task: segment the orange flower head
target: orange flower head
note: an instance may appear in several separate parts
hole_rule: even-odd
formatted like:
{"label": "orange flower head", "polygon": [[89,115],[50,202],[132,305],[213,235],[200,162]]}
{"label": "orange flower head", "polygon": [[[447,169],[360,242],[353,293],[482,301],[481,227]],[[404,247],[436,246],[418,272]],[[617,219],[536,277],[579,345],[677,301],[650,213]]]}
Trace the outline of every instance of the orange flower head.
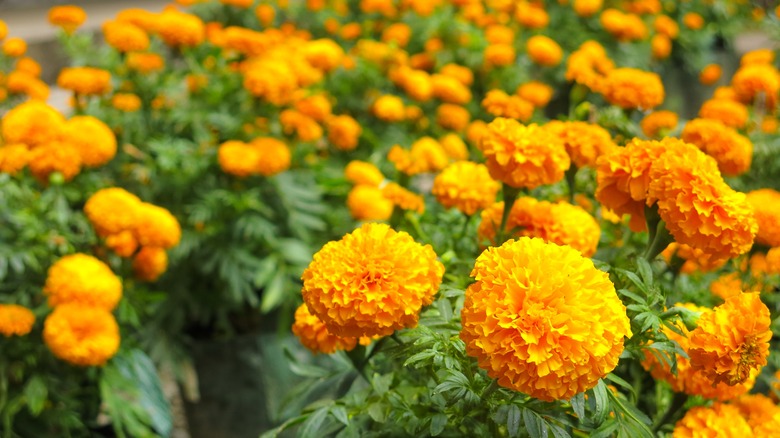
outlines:
{"label": "orange flower head", "polygon": [[460,82],[465,86],[471,86],[474,80],[474,75],[472,70],[467,67],[451,63],[445,65],[441,68],[439,73],[442,75],[447,76],[454,78]]}
{"label": "orange flower head", "polygon": [[760,98],[764,100],[767,108],[772,108],[776,105],[780,88],[780,74],[774,66],[763,64],[752,64],[740,67],[732,78],[732,86],[739,100],[746,104]]}
{"label": "orange flower head", "polygon": [[531,103],[535,108],[545,108],[550,101],[554,93],[554,91],[552,87],[544,83],[537,81],[531,81],[520,85],[516,91],[516,94],[521,98]]}
{"label": "orange flower head", "polygon": [[382,95],[374,103],[372,109],[375,116],[382,120],[390,122],[396,122],[404,120],[406,115],[404,108],[404,104],[401,98],[393,95]]}
{"label": "orange flower head", "polygon": [[31,172],[36,179],[43,183],[47,182],[52,173],[59,172],[65,181],[69,181],[81,172],[82,162],[80,151],[73,144],[56,141],[38,146],[30,152],[28,165]]}
{"label": "orange flower head", "polygon": [[397,145],[392,148],[388,154],[388,160],[392,162],[398,170],[408,175],[413,175],[422,173],[439,171],[449,164],[449,158],[441,145],[434,139],[430,137],[423,137],[414,142],[409,150],[406,150]]}
{"label": "orange flower head", "polygon": [[[512,65],[515,61],[517,55],[514,46],[510,44],[490,44],[485,48],[484,55],[484,62],[486,66],[493,67],[503,67]],[[542,59],[549,59],[549,56],[554,56],[554,53],[550,54],[546,53],[538,53],[539,56],[547,56],[547,58],[539,58]]]}
{"label": "orange flower head", "polygon": [[287,170],[290,166],[292,157],[290,149],[287,144],[277,139],[270,137],[259,137],[249,143],[258,150],[260,154],[260,158],[258,163],[257,172],[261,175],[268,177],[272,176]]}
{"label": "orange flower head", "polygon": [[141,281],[150,282],[154,282],[167,270],[168,262],[168,257],[166,251],[161,248],[148,246],[143,248],[134,256],[132,266],[134,275]]}
{"label": "orange flower head", "polygon": [[469,157],[469,150],[462,138],[458,134],[452,133],[448,133],[439,139],[439,143],[442,147],[446,155],[452,160],[456,161],[467,160]]}
{"label": "orange flower head", "polygon": [[152,53],[134,53],[127,53],[126,63],[129,69],[137,71],[146,74],[156,72],[162,70],[165,65],[164,59],[160,55]]}
{"label": "orange flower head", "polygon": [[694,145],[715,159],[721,172],[728,176],[736,176],[749,170],[752,161],[753,145],[750,139],[738,133],[735,129],[715,120],[702,118],[689,121],[685,126],[681,135],[683,141]]}
{"label": "orange flower head", "polygon": [[72,303],[101,308],[110,311],[115,308],[122,296],[122,284],[120,278],[113,273],[109,266],[94,257],[80,253],[63,257],[52,265],[49,269],[43,290],[48,299],[48,304],[52,307]]}
{"label": "orange flower head", "polygon": [[722,69],[720,65],[716,64],[709,64],[700,71],[699,77],[699,82],[704,85],[712,85],[718,82],[722,75]]}
{"label": "orange flower head", "polygon": [[135,253],[138,248],[138,242],[130,229],[119,232],[119,233],[106,236],[105,241],[105,245],[119,256],[125,258],[130,257]]}
{"label": "orange flower head", "polygon": [[598,12],[602,8],[603,4],[603,0],[574,0],[572,6],[577,15],[583,17],[588,17],[592,16]]}
{"label": "orange flower head", "polygon": [[384,197],[382,189],[373,185],[360,184],[353,187],[348,194],[346,202],[348,208],[353,218],[360,221],[381,221],[389,219],[393,213],[394,203],[390,200]]}
{"label": "orange flower head", "polygon": [[605,129],[598,125],[585,122],[575,121],[554,121],[547,122],[543,127],[551,132],[559,138],[563,144],[572,161],[578,168],[587,167],[595,167],[597,159],[617,147],[613,141],[609,132]]}
{"label": "orange flower head", "polygon": [[117,21],[108,21],[103,24],[102,28],[105,40],[107,44],[113,47],[120,52],[127,53],[125,52],[143,51],[148,49],[150,42],[148,34],[141,28],[129,22]]}
{"label": "orange flower head", "polygon": [[26,145],[19,143],[7,144],[0,147],[0,172],[4,173],[15,174],[22,170],[28,164],[30,156],[29,148]]}
{"label": "orange flower head", "polygon": [[603,93],[606,100],[610,103],[625,109],[652,109],[664,102],[665,95],[664,88],[659,75],[654,73],[632,68],[619,68],[609,72],[605,80]]}
{"label": "orange flower head", "polygon": [[96,167],[104,165],[116,155],[117,147],[116,137],[113,131],[103,122],[99,119],[92,116],[74,116],[66,122],[65,127],[62,133],[62,139],[76,148],[81,158],[82,164],[86,167]]}
{"label": "orange flower head", "polygon": [[742,416],[748,423],[752,430],[754,436],[758,437],[763,436],[769,437],[777,434],[778,428],[780,428],[780,406],[776,405],[772,399],[762,394],[749,394],[738,398],[731,403],[739,409]]}
{"label": "orange flower head", "polygon": [[650,138],[664,137],[667,132],[672,130],[677,127],[679,120],[678,115],[674,112],[666,110],[658,110],[660,111],[655,111],[645,116],[640,123],[643,133]]}
{"label": "orange flower head", "polygon": [[748,109],[743,103],[725,99],[711,99],[704,102],[699,112],[699,117],[707,119],[717,120],[726,125],[736,129],[741,129],[745,127],[748,121]]}
{"label": "orange flower head", "polygon": [[394,231],[386,224],[368,223],[337,241],[330,242],[314,255],[313,260],[303,274],[303,298],[312,314],[320,318],[330,333],[339,336],[354,337],[384,335],[391,335],[395,330],[416,327],[421,307],[431,303],[440,285],[445,267],[436,260],[436,255],[430,245],[423,246],[415,242],[408,233]]}
{"label": "orange flower head", "polygon": [[619,41],[624,42],[642,40],[646,38],[648,33],[647,27],[642,19],[637,15],[629,13],[625,13],[616,9],[606,9],[601,13],[600,22],[604,29]]}
{"label": "orange flower head", "polygon": [[331,334],[323,322],[316,316],[311,314],[306,304],[302,304],[295,312],[295,321],[292,327],[292,331],[302,344],[315,354],[321,353],[326,354],[331,354],[341,350],[350,351],[357,345],[358,339],[354,337],[342,337]]}
{"label": "orange flower head", "polygon": [[605,85],[606,75],[614,69],[614,63],[607,55],[606,50],[597,41],[589,40],[582,44],[580,48],[570,54],[567,60],[566,79],[584,85],[593,91],[602,92]]}
{"label": "orange flower head", "polygon": [[520,1],[515,6],[515,19],[523,26],[529,29],[541,29],[546,27],[549,23],[549,16],[544,7],[536,3],[532,3],[527,1]]}
{"label": "orange flower head", "polygon": [[498,247],[490,247],[478,257],[471,275],[476,281],[468,287],[462,314],[461,338],[466,344],[466,353],[477,358],[480,367],[487,370],[489,376],[498,380],[499,385],[522,392],[545,401],[567,399],[592,387],[616,366],[623,347],[623,337],[632,335],[624,307],[607,275],[572,248],[546,243],[541,239],[522,237],[518,241],[511,240]]}
{"label": "orange flower head", "polygon": [[324,133],[322,128],[316,120],[296,110],[287,109],[281,112],[279,119],[285,134],[290,135],[294,134],[301,142],[309,142],[321,139]]}
{"label": "orange flower head", "polygon": [[751,427],[741,415],[739,409],[733,405],[720,403],[716,403],[710,407],[698,406],[693,408],[688,411],[683,418],[676,423],[672,434],[673,438],[686,438],[715,436],[740,437],[754,436]]}
{"label": "orange flower head", "polygon": [[21,72],[25,72],[31,76],[36,78],[40,77],[41,71],[41,66],[38,62],[33,59],[29,57],[24,57],[18,59],[16,63],[15,70]]}
{"label": "orange flower head", "polygon": [[528,39],[526,47],[528,54],[532,61],[540,65],[551,67],[558,65],[561,61],[563,56],[563,52],[560,46],[552,39],[548,37],[540,35],[535,35]]}
{"label": "orange flower head", "polygon": [[470,88],[458,79],[459,78],[442,74],[433,74],[431,78],[433,89],[433,95],[443,101],[449,103],[464,105],[470,102],[472,98],[472,94]]}
{"label": "orange flower head", "polygon": [[304,47],[304,55],[306,60],[314,67],[324,72],[328,72],[340,66],[345,55],[344,50],[335,41],[328,39],[318,39],[307,43]]}
{"label": "orange flower head", "polygon": [[137,211],[137,216],[133,230],[135,236],[139,244],[144,247],[148,246],[159,247],[165,249],[169,249],[177,245],[181,238],[181,229],[178,220],[167,209],[148,203],[141,203]]}
{"label": "orange flower head", "polygon": [[672,242],[668,246],[661,254],[668,263],[672,263],[674,257],[684,260],[683,264],[680,269],[680,272],[690,274],[715,271],[723,267],[727,261],[721,258],[714,257],[710,254],[706,253],[702,250],[685,244],[680,244],[676,242]]}
{"label": "orange flower head", "polygon": [[375,187],[379,187],[385,179],[384,176],[378,168],[369,162],[353,160],[345,167],[345,177],[354,184],[361,185],[370,185]]}
{"label": "orange flower head", "polygon": [[86,306],[74,303],[57,306],[44,322],[43,338],[46,344],[55,356],[65,361],[78,366],[102,366],[118,351],[120,343],[120,334],[118,325],[113,315],[108,311],[102,308]]}
{"label": "orange flower head", "polygon": [[101,95],[107,93],[111,88],[111,73],[106,70],[89,67],[67,67],[62,69],[57,79],[57,85],[62,88],[70,90],[79,95]]}
{"label": "orange flower head", "polygon": [[699,30],[704,26],[705,22],[702,16],[698,14],[693,12],[688,12],[683,17],[683,24],[688,28],[692,30]]}
{"label": "orange flower head", "polygon": [[117,93],[112,96],[111,103],[112,107],[118,110],[125,112],[134,112],[139,110],[142,106],[142,102],[139,96],[131,93]]}
{"label": "orange flower head", "polygon": [[765,245],[772,247],[780,247],[780,193],[772,189],[760,189],[747,193],[747,200],[752,206],[756,220],[758,224],[758,231],[756,235],[756,242]]}
{"label": "orange flower head", "polygon": [[391,201],[396,206],[403,210],[415,211],[420,214],[424,213],[425,207],[424,198],[393,182],[391,182],[384,185],[381,189],[383,197]]}
{"label": "orange flower head", "polygon": [[141,199],[121,188],[115,187],[102,189],[94,193],[87,201],[84,206],[84,212],[99,236],[104,237],[118,234],[124,231],[130,230],[135,226],[141,205]]}
{"label": "orange flower head", "polygon": [[26,53],[27,49],[27,43],[23,39],[16,37],[6,39],[3,43],[2,48],[3,53],[7,56],[13,58],[17,58],[22,56]]}
{"label": "orange flower head", "polygon": [[70,5],[65,5],[63,6],[56,6],[49,9],[48,14],[48,20],[52,25],[60,27],[68,34],[73,33],[87,18],[86,12],[81,7]]}
{"label": "orange flower head", "polygon": [[35,321],[35,315],[28,309],[19,305],[7,304],[0,304],[0,334],[6,337],[17,336],[23,336],[31,332]]}
{"label": "orange flower head", "polygon": [[658,15],[655,19],[653,23],[653,27],[656,32],[669,38],[670,39],[676,39],[679,34],[679,26],[675,20],[666,15]]}
{"label": "orange flower head", "polygon": [[43,102],[33,100],[19,104],[4,115],[1,124],[2,136],[6,144],[21,143],[33,148],[39,145],[50,142],[59,138],[64,127],[65,121],[64,117],[55,109]]}
{"label": "orange flower head", "polygon": [[447,166],[434,180],[432,193],[442,205],[448,208],[454,207],[467,215],[473,215],[478,211],[486,208],[494,203],[501,185],[491,178],[486,166],[468,161],[460,161]]}
{"label": "orange flower head", "polygon": [[185,13],[172,9],[166,9],[156,17],[155,29],[164,42],[168,45],[174,47],[190,47],[199,45],[205,40],[205,26],[202,20],[196,15]]}
{"label": "orange flower head", "polygon": [[770,65],[774,62],[775,58],[774,51],[771,49],[758,49],[747,52],[743,55],[740,60],[740,65],[743,66],[753,64],[765,64]]}
{"label": "orange flower head", "polygon": [[747,380],[754,369],[759,369],[766,364],[771,336],[769,310],[762,302],[758,293],[743,293],[727,299],[725,303],[702,315],[699,319],[697,328],[690,333],[690,347],[688,351],[693,369],[702,373],[713,383],[724,382],[734,386]]}
{"label": "orange flower head", "polygon": [[471,117],[469,111],[462,106],[453,104],[444,103],[437,108],[437,123],[444,128],[456,131],[462,131],[468,126]]}
{"label": "orange flower head", "polygon": [[672,40],[668,37],[664,35],[658,34],[651,37],[651,50],[653,59],[662,60],[667,58],[670,56],[672,49]]}
{"label": "orange flower head", "polygon": [[534,105],[521,97],[516,95],[510,95],[502,90],[496,89],[489,91],[481,103],[483,108],[489,113],[497,117],[504,117],[512,119],[517,119],[521,121],[527,121],[532,117],[534,110]]}
{"label": "orange flower head", "polygon": [[362,130],[361,126],[353,117],[346,115],[333,116],[327,120],[326,125],[328,132],[328,141],[338,149],[344,151],[349,151],[353,150],[357,147]]}

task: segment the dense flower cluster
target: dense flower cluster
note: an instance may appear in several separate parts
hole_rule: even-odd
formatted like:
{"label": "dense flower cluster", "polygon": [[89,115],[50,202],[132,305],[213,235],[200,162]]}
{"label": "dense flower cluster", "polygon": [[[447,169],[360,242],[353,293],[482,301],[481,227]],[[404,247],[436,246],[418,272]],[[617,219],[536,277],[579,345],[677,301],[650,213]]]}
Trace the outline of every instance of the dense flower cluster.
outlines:
{"label": "dense flower cluster", "polygon": [[236,176],[243,177],[254,175],[272,176],[289,169],[291,161],[291,153],[289,147],[282,141],[269,137],[263,137],[255,139],[248,143],[234,140],[228,141],[220,145],[218,153],[218,161],[223,171]]}

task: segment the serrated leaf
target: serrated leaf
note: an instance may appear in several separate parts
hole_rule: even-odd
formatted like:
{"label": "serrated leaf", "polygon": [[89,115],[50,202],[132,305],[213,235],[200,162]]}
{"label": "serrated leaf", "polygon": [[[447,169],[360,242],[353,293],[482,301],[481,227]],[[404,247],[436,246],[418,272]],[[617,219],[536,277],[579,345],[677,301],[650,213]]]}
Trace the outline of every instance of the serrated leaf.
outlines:
{"label": "serrated leaf", "polygon": [[642,279],[644,284],[649,286],[653,284],[653,273],[652,268],[647,260],[642,257],[638,257],[636,260],[639,273]]}
{"label": "serrated leaf", "polygon": [[634,273],[630,271],[623,269],[616,269],[616,271],[623,275],[630,281],[638,288],[647,295],[648,291],[646,286],[642,280]]}

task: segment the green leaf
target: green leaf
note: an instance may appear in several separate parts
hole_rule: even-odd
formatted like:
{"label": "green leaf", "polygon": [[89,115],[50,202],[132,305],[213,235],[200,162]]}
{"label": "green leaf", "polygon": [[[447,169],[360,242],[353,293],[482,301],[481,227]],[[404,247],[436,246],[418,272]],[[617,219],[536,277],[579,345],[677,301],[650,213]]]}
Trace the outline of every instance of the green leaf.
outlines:
{"label": "green leaf", "polygon": [[554,437],[557,438],[571,438],[571,435],[564,429],[556,424],[548,423]]}
{"label": "green leaf", "polygon": [[646,286],[642,280],[634,273],[630,271],[623,269],[616,269],[617,272],[623,275],[627,278],[638,288],[648,296],[648,290]]}
{"label": "green leaf", "polygon": [[33,376],[28,382],[24,389],[24,395],[29,412],[34,416],[38,415],[43,411],[48,395],[48,390],[46,384],[42,378],[38,376]]}
{"label": "green leaf", "polygon": [[514,437],[519,436],[520,432],[520,424],[522,417],[522,413],[520,408],[516,405],[511,405],[508,410],[507,415],[507,421],[506,423],[508,432],[510,437]]}
{"label": "green leaf", "polygon": [[284,269],[278,269],[267,287],[264,289],[262,298],[261,309],[262,313],[267,313],[274,309],[284,301],[284,296],[287,291],[285,290],[286,280],[286,273]]}
{"label": "green leaf", "polygon": [[379,423],[383,423],[387,420],[387,415],[385,407],[381,402],[374,402],[368,406],[368,413],[371,418],[375,421]]}
{"label": "green leaf", "polygon": [[372,385],[377,394],[380,396],[384,395],[389,389],[394,377],[395,376],[391,373],[384,375],[375,374],[372,379]]}
{"label": "green leaf", "polygon": [[404,362],[403,367],[407,367],[408,366],[425,360],[434,356],[438,353],[433,350],[425,350],[415,354],[410,357]]}
{"label": "green leaf", "polygon": [[321,426],[329,414],[329,410],[326,406],[322,408],[318,409],[311,414],[309,416],[303,424],[298,437],[305,438],[321,438]]}
{"label": "green leaf", "polygon": [[437,413],[431,418],[430,433],[431,436],[437,436],[443,432],[446,425],[448,421],[447,415],[442,413]]}
{"label": "green leaf", "polygon": [[453,311],[451,302],[447,298],[443,298],[436,301],[436,306],[440,313],[442,318],[446,322],[450,322],[453,316]]}
{"label": "green leaf", "polygon": [[615,419],[613,418],[601,424],[600,427],[590,432],[590,438],[611,438],[620,425],[620,423]]}
{"label": "green leaf", "polygon": [[615,384],[622,387],[630,392],[634,401],[639,397],[638,396],[635,391],[634,387],[623,379],[612,373],[606,375],[606,379]]}
{"label": "green leaf", "polygon": [[604,379],[600,379],[597,385],[592,390],[595,407],[594,408],[595,420],[597,424],[603,423],[606,418],[609,411],[609,396],[608,394],[609,390],[603,380]]}
{"label": "green leaf", "polygon": [[638,257],[636,260],[639,273],[645,285],[653,285],[653,273],[652,268],[647,260],[642,257]]}
{"label": "green leaf", "polygon": [[538,414],[529,409],[522,410],[525,427],[529,434],[531,438],[546,438],[548,434],[546,423]]}
{"label": "green leaf", "polygon": [[350,423],[348,415],[345,407],[341,405],[335,405],[330,408],[330,413],[340,422],[346,426],[349,426]]}
{"label": "green leaf", "polygon": [[570,403],[577,417],[582,420],[585,419],[585,398],[583,392],[577,394],[571,398]]}

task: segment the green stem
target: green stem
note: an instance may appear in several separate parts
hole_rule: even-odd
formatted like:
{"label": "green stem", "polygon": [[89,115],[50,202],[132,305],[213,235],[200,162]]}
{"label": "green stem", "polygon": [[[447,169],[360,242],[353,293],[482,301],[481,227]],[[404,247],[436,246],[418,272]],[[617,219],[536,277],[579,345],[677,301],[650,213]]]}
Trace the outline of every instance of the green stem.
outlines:
{"label": "green stem", "polygon": [[459,234],[457,235],[459,240],[463,238],[465,235],[469,225],[473,216],[474,215],[465,215],[465,219],[462,227]]}
{"label": "green stem", "polygon": [[653,424],[652,429],[655,434],[667,423],[677,415],[680,414],[683,407],[687,401],[688,395],[681,393],[675,393],[671,403],[667,408],[664,414]]}
{"label": "green stem", "polygon": [[505,229],[513,206],[518,195],[519,195],[523,189],[512,187],[504,183],[502,191],[504,206],[500,227],[497,231],[496,236],[496,246],[499,246],[504,243],[506,236]]}
{"label": "green stem", "polygon": [[485,400],[494,392],[499,388],[498,380],[494,379],[495,380],[492,380],[490,385],[484,390],[480,397],[483,401]]}
{"label": "green stem", "polygon": [[659,215],[657,204],[650,207],[645,206],[645,217],[649,235],[648,246],[643,256],[647,261],[652,261],[674,240],[666,227],[664,222]]}
{"label": "green stem", "polygon": [[565,179],[567,183],[569,190],[570,203],[575,204],[575,180],[576,174],[578,170],[578,167],[572,163],[568,170],[565,173]]}

